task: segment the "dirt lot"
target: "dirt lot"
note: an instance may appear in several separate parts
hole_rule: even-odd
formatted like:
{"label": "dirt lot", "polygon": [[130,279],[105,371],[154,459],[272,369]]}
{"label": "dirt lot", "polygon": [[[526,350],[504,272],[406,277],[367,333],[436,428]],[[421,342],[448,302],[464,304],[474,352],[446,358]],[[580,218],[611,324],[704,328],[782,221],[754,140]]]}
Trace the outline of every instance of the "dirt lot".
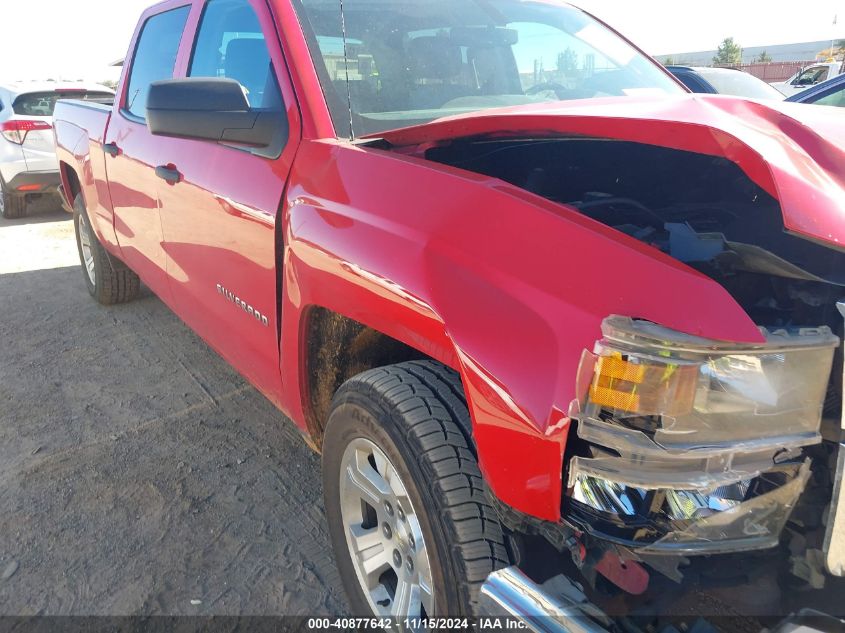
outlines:
{"label": "dirt lot", "polygon": [[0,220],[0,580],[0,615],[47,614],[99,615],[144,614],[308,615],[343,614],[345,605],[326,534],[319,482],[319,462],[284,418],[147,290],[136,303],[116,308],[99,307],[88,296],[78,267],[70,215],[50,210],[19,221]]}

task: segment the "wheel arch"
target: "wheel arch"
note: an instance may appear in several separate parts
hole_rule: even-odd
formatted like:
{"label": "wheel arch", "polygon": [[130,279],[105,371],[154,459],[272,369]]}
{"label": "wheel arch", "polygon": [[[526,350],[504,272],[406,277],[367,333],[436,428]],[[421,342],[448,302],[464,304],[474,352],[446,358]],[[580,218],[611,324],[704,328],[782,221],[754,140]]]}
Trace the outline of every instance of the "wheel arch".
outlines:
{"label": "wheel arch", "polygon": [[84,195],[79,177],[74,168],[65,161],[59,161],[59,167],[60,177],[64,199],[67,204],[68,208],[73,209],[74,201],[78,195]]}
{"label": "wheel arch", "polygon": [[343,383],[355,376],[369,370],[413,360],[436,360],[427,353],[380,330],[325,307],[312,305],[305,313],[302,322],[301,389],[305,419],[311,442],[320,450],[333,397]]}

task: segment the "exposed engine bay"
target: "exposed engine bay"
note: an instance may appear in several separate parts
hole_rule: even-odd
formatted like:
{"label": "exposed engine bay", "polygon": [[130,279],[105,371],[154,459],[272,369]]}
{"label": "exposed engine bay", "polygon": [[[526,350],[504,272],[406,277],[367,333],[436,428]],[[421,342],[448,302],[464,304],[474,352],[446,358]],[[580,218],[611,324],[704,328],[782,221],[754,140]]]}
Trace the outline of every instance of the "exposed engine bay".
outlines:
{"label": "exposed engine bay", "polygon": [[[646,244],[703,273],[721,284],[763,330],[767,346],[720,350],[716,342],[675,336],[656,325],[614,316],[603,324],[605,337],[585,353],[579,377],[582,400],[570,416],[577,422],[567,449],[563,515],[587,553],[579,556],[567,545],[583,575],[595,586],[597,573],[623,592],[638,593],[628,568],[639,563],[679,583],[702,574],[718,553],[747,584],[770,578],[767,590],[778,596],[784,588],[820,589],[835,581],[827,554],[842,427],[842,356],[843,316],[836,304],[845,298],[845,252],[786,233],[778,202],[728,159],[641,144],[590,138],[462,140],[426,149],[426,159],[497,178],[567,207]],[[778,380],[748,381],[748,367],[762,375],[780,372]],[[735,397],[734,389],[752,393],[747,403]],[[708,374],[710,392],[701,389],[701,376]],[[608,552],[619,565],[608,570]]]}

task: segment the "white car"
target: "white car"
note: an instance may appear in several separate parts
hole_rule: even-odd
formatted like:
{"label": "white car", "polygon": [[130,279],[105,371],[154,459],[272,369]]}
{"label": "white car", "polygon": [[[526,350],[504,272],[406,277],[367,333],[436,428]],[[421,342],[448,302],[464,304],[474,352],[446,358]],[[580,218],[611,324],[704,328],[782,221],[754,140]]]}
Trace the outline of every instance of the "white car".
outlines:
{"label": "white car", "polygon": [[788,97],[795,95],[838,75],[841,71],[842,67],[842,62],[827,62],[823,63],[817,63],[806,67],[784,82],[772,83],[772,86]]}
{"label": "white car", "polygon": [[76,99],[111,102],[115,94],[109,88],[96,84],[77,83],[31,82],[32,83],[0,84],[0,215],[8,219],[21,217],[26,214],[28,201],[35,196],[52,195],[58,191],[60,183],[52,126],[52,115],[57,99]]}

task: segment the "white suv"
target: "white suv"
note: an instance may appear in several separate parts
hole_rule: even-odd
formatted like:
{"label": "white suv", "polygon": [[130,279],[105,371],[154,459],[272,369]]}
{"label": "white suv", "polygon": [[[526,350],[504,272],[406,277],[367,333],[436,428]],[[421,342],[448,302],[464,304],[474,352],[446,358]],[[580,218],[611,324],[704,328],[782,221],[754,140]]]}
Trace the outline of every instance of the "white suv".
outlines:
{"label": "white suv", "polygon": [[5,218],[18,218],[26,214],[28,200],[35,196],[52,195],[57,192],[60,184],[52,126],[52,115],[57,99],[78,99],[109,102],[115,97],[113,91],[101,85],[78,83],[33,82],[14,84],[0,84],[0,214]]}

